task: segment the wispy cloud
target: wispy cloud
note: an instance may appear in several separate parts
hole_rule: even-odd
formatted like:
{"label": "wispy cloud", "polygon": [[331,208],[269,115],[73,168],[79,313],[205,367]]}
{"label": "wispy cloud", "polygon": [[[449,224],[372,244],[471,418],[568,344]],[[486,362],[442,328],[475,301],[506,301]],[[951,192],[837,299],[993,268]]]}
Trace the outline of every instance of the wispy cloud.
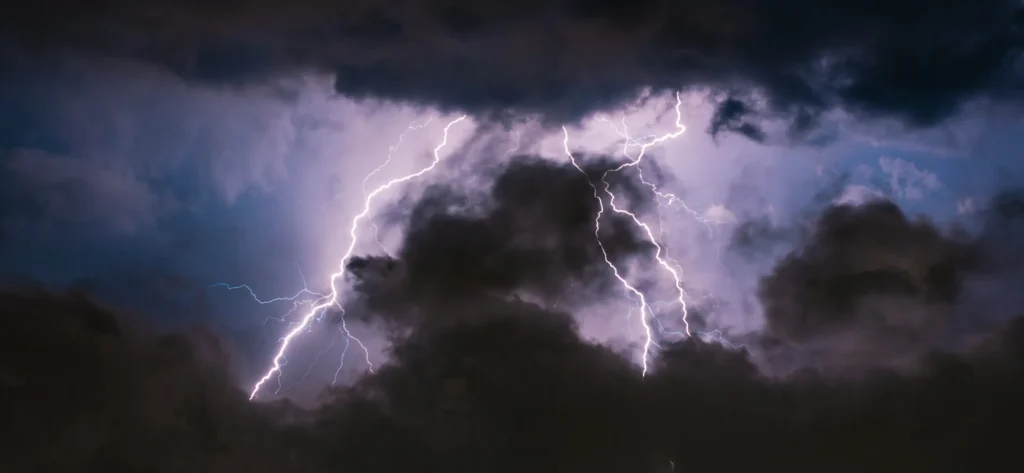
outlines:
{"label": "wispy cloud", "polygon": [[884,174],[888,176],[890,188],[893,196],[899,198],[911,200],[918,200],[924,197],[926,193],[933,192],[942,188],[943,186],[937,175],[930,171],[918,168],[914,163],[900,158],[880,157],[879,166]]}

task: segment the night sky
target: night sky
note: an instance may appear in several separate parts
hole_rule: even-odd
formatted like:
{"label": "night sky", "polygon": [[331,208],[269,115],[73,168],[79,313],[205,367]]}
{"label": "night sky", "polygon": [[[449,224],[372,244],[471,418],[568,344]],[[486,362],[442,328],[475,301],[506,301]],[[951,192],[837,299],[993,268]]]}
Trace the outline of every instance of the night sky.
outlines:
{"label": "night sky", "polygon": [[996,472],[1024,468],[1017,435],[1024,426],[1024,121],[1024,5],[1018,0],[760,0],[400,0],[102,1],[39,0],[13,5],[0,14],[0,344],[0,472],[440,472]]}

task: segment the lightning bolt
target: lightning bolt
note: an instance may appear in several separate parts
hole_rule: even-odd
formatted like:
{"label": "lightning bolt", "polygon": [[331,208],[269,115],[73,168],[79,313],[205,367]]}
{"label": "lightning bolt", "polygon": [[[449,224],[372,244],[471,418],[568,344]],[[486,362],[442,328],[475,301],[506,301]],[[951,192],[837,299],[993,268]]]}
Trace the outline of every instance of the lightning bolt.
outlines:
{"label": "lightning bolt", "polygon": [[[684,200],[671,193],[663,192],[658,189],[656,185],[646,180],[643,175],[643,168],[637,163],[637,173],[641,182],[650,188],[655,195],[662,199],[667,201],[665,205],[671,207],[676,202],[696,220],[704,225],[707,230],[710,239],[715,240],[715,228],[719,223],[702,216],[686,204]],[[644,139],[651,139],[653,135],[638,139],[632,138],[629,133],[624,114],[621,118],[621,129],[606,118],[600,116],[599,120],[608,123],[619,136],[623,138],[623,155],[632,160],[635,159],[628,153],[631,146],[642,146]],[[663,234],[664,230],[662,208],[662,202],[658,201],[659,239],[663,241]],[[677,93],[677,127],[681,127],[681,115],[678,108],[680,104]],[[716,254],[719,266],[721,266],[721,246],[716,243]],[[679,264],[670,258],[665,258],[678,268]]]}
{"label": "lightning bolt", "polygon": [[302,283],[302,289],[298,291],[295,295],[287,297],[277,297],[265,300],[260,298],[252,288],[248,284],[232,285],[225,283],[216,283],[211,285],[211,287],[223,287],[230,291],[241,290],[245,290],[250,296],[254,300],[261,305],[266,305],[286,301],[292,302],[292,308],[281,317],[267,317],[264,322],[264,331],[266,328],[266,324],[271,320],[275,320],[279,322],[283,322],[302,305],[309,303],[315,299],[308,299],[302,298],[302,295],[319,298],[327,297],[327,295],[309,290],[304,274],[296,262],[296,266]]}
{"label": "lightning bolt", "polygon": [[[630,218],[637,227],[642,229],[648,240],[655,248],[654,257],[660,267],[672,277],[677,296],[674,302],[679,304],[685,332],[676,334],[685,337],[692,336],[688,315],[687,293],[683,286],[682,273],[678,264],[668,256],[660,243],[663,231],[659,201],[659,234],[657,238],[650,226],[629,210],[616,205],[616,197],[607,178],[612,174],[621,172],[629,168],[636,168],[641,183],[650,188],[655,195],[668,201],[668,205],[678,202],[692,215],[711,230],[710,223],[673,194],[661,191],[655,184],[645,179],[640,166],[644,157],[649,149],[685,134],[686,128],[682,121],[682,99],[677,91],[675,109],[676,115],[675,130],[661,135],[651,135],[636,139],[630,136],[623,117],[621,130],[604,117],[598,120],[609,123],[624,140],[622,153],[628,159],[617,167],[605,171],[600,178],[601,185],[595,184],[578,164],[569,147],[569,132],[563,125],[563,150],[573,166],[586,176],[599,207],[595,219],[595,237],[605,261],[628,295],[636,296],[645,338],[642,356],[643,376],[647,374],[649,354],[652,346],[658,346],[654,340],[652,322],[657,323],[659,332],[666,333],[653,307],[664,302],[649,303],[646,295],[631,284],[610,259],[599,235],[601,220],[606,211],[603,195],[607,197],[609,211]],[[698,332],[704,340],[714,339],[732,347],[737,347],[724,339],[721,332],[716,330],[710,333]],[[628,150],[639,147],[639,151],[633,157]]]}
{"label": "lightning bolt", "polygon": [[223,287],[230,291],[240,290],[244,290],[259,304],[264,305],[284,301],[288,301],[296,303],[302,302],[298,299],[304,295],[322,297],[327,295],[311,291],[306,284],[305,277],[296,263],[303,286],[295,295],[288,297],[280,297],[264,300],[259,297],[251,287],[246,284],[234,285],[230,285],[226,283],[216,283],[211,285],[211,287]]}
{"label": "lightning bolt", "polygon": [[258,304],[263,305],[271,304],[277,302],[287,301],[292,302],[297,306],[308,300],[298,300],[302,295],[316,296],[321,298],[327,296],[310,290],[305,288],[301,290],[294,295],[289,297],[278,297],[264,300],[259,298],[251,287],[245,284],[231,286],[226,283],[215,283],[210,287],[225,287],[228,291],[241,290],[245,290]]}
{"label": "lightning bolt", "polygon": [[[413,122],[409,124],[404,132],[400,134],[396,143],[390,147],[385,161],[363,178],[361,189],[364,200],[367,198],[367,191],[366,187],[369,180],[388,165],[392,161],[393,155],[398,149],[409,132],[421,129],[426,127],[433,121],[434,117],[432,116],[421,124],[417,124]],[[377,244],[385,254],[390,256],[389,250],[379,241],[379,228],[371,218],[370,223],[374,230],[374,239]]]}
{"label": "lightning bolt", "polygon": [[[636,167],[640,182],[649,187],[655,195],[667,201],[667,205],[678,203],[696,220],[703,224],[708,231],[708,236],[714,239],[714,229],[712,225],[717,226],[717,223],[705,218],[686,204],[684,200],[671,193],[663,192],[653,183],[645,180],[640,162],[649,147],[679,136],[686,131],[682,122],[680,95],[677,91],[675,108],[676,116],[676,131],[660,136],[649,135],[642,138],[634,138],[630,136],[624,114],[621,118],[621,129],[605,117],[599,117],[598,120],[608,123],[619,136],[623,138],[623,154],[630,160],[615,169],[606,172],[605,176],[612,172],[617,172],[629,167]],[[687,319],[688,314],[685,300],[686,294],[681,283],[679,263],[666,256],[662,259],[658,259],[659,264],[667,270],[673,277],[679,296],[677,301],[681,304],[685,333],[667,331],[656,316],[652,318],[658,323],[660,333],[689,337],[691,333]],[[725,338],[721,330],[716,329],[709,332],[697,331],[703,342],[716,342],[733,349],[747,348],[742,344],[734,344]],[[656,242],[649,228],[638,220],[635,215],[626,212],[633,220],[645,230],[652,243]],[[664,228],[660,202],[658,203],[659,240],[663,241]],[[639,146],[641,150],[635,158],[629,154],[629,148]],[[719,265],[721,265],[721,248],[716,243],[716,253]],[[652,308],[665,303],[659,301],[651,304]],[[606,192],[609,184],[604,180]],[[611,200],[615,198],[609,193]],[[610,201],[614,208],[614,200]]]}
{"label": "lightning bolt", "polygon": [[515,136],[515,140],[513,146],[504,154],[503,158],[507,158],[513,153],[517,152],[520,148],[521,132],[517,129],[512,132]]}
{"label": "lightning bolt", "polygon": [[642,361],[644,377],[648,368],[648,354],[653,340],[651,327],[647,320],[647,314],[651,314],[649,306],[646,301],[646,296],[632,285],[623,277],[615,264],[611,262],[606,249],[599,235],[601,219],[605,211],[604,201],[600,196],[597,187],[586,173],[579,165],[575,159],[569,147],[569,136],[567,128],[563,126],[564,139],[563,143],[564,151],[573,166],[587,177],[588,184],[592,189],[594,198],[598,204],[598,211],[595,218],[595,228],[594,235],[606,263],[627,292],[633,294],[640,300],[641,320],[646,336]]}
{"label": "lightning bolt", "polygon": [[[345,326],[344,311],[340,304],[340,293],[337,286],[338,279],[343,277],[348,261],[351,257],[357,242],[357,232],[361,221],[366,218],[369,213],[373,199],[381,193],[398,184],[404,183],[428,173],[435,169],[441,159],[440,152],[447,144],[449,131],[452,127],[465,119],[467,115],[463,115],[448,123],[445,127],[442,141],[433,151],[433,159],[431,163],[418,171],[399,178],[392,179],[364,196],[363,207],[362,211],[353,218],[350,227],[350,243],[340,262],[340,269],[330,276],[331,293],[315,300],[313,305],[296,326],[283,337],[269,369],[257,382],[251,391],[249,399],[254,399],[264,384],[276,374],[280,375],[281,369],[286,360],[285,356],[292,341],[306,329],[320,312],[329,307],[335,306],[342,311],[342,327],[348,337],[362,345],[361,341],[350,334]],[[377,172],[385,165],[381,165],[371,175]],[[363,345],[364,350],[367,354],[367,362],[369,362],[368,353]]]}
{"label": "lightning bolt", "polygon": [[[640,150],[635,158],[629,160],[618,167],[604,172],[601,179],[604,185],[604,192],[609,198],[609,205],[615,213],[628,216],[639,227],[643,229],[649,240],[656,248],[655,259],[662,268],[671,275],[678,293],[677,300],[680,304],[686,336],[691,336],[688,318],[688,311],[686,301],[686,293],[683,288],[681,274],[663,255],[664,250],[658,241],[649,225],[641,220],[633,213],[615,205],[615,195],[611,191],[607,177],[614,172],[619,172],[630,167],[636,167],[640,170],[639,165],[649,148],[680,136],[686,131],[686,127],[682,124],[681,101],[680,93],[676,92],[676,130],[641,143]],[[641,182],[647,185],[658,195],[669,195],[660,193],[655,185],[644,180],[641,173]],[[648,336],[646,347],[652,342]],[[624,151],[625,157],[630,158],[629,154]],[[643,356],[647,358],[647,347]]]}
{"label": "lightning bolt", "polygon": [[[681,308],[686,337],[691,335],[689,325],[685,291],[682,284],[680,272],[663,257],[663,250],[649,225],[642,221],[633,213],[615,204],[616,195],[610,190],[610,184],[607,179],[610,174],[620,172],[628,168],[639,166],[648,149],[680,136],[686,131],[686,126],[682,124],[681,97],[677,91],[676,96],[676,129],[672,132],[654,137],[639,143],[640,150],[635,158],[630,156],[627,152],[631,144],[638,144],[627,136],[624,152],[628,160],[619,166],[604,172],[600,179],[603,184],[603,192],[608,198],[608,205],[614,213],[627,216],[647,235],[649,241],[656,249],[655,258],[659,265],[671,275],[678,293],[678,301]],[[610,259],[599,235],[601,219],[605,212],[604,199],[599,195],[598,186],[587,176],[588,182],[599,205],[599,209],[595,218],[595,235],[605,261],[627,292],[636,296],[639,300],[641,321],[645,334],[645,339],[642,356],[643,376],[647,374],[650,349],[655,343],[653,339],[653,330],[649,320],[655,317],[652,307],[648,304],[646,295],[629,283]],[[567,129],[563,126],[564,139],[563,143],[565,152],[573,166],[581,172],[586,174],[576,161],[569,148],[569,137]],[[655,185],[644,180],[641,175],[641,181],[655,192],[661,194]]]}
{"label": "lightning bolt", "polygon": [[[686,337],[692,336],[688,315],[687,294],[682,282],[682,272],[678,263],[671,258],[661,244],[664,232],[661,208],[662,202],[658,201],[658,237],[649,225],[627,209],[618,206],[608,178],[613,173],[618,173],[630,168],[636,168],[640,181],[669,206],[678,203],[711,231],[711,223],[686,205],[684,201],[673,194],[661,191],[654,183],[647,181],[643,175],[641,163],[649,149],[681,136],[687,129],[682,122],[681,97],[677,91],[675,108],[676,118],[674,131],[660,135],[650,135],[639,138],[631,137],[623,115],[620,128],[605,118],[598,119],[610,124],[623,141],[622,153],[628,160],[614,168],[607,170],[600,176],[600,184],[595,183],[577,162],[569,147],[569,132],[563,125],[563,148],[572,165],[586,177],[599,208],[594,221],[594,235],[606,263],[625,290],[637,304],[645,336],[642,357],[643,376],[646,376],[651,346],[659,346],[654,339],[654,321],[659,332]],[[410,123],[394,145],[390,146],[386,160],[366,176],[362,182],[363,210],[352,219],[350,230],[350,244],[342,258],[339,271],[330,276],[331,293],[327,294],[316,293],[307,289],[303,277],[303,289],[293,296],[262,300],[247,285],[231,286],[219,283],[230,290],[245,289],[258,302],[262,304],[286,300],[295,303],[290,313],[305,303],[312,305],[300,321],[292,324],[292,328],[281,340],[271,366],[255,385],[250,395],[250,400],[254,399],[262,387],[276,374],[279,380],[282,368],[287,362],[285,355],[292,341],[309,327],[313,319],[328,307],[337,306],[342,313],[339,333],[346,334],[345,353],[349,345],[349,340],[353,340],[363,348],[367,364],[373,372],[368,351],[360,340],[351,335],[347,327],[336,282],[345,274],[345,267],[357,243],[357,232],[361,221],[368,218],[373,199],[383,191],[432,171],[440,161],[440,150],[446,147],[450,128],[465,119],[465,114],[445,125],[442,142],[433,150],[433,160],[430,165],[414,173],[389,181],[367,194],[367,182],[389,164],[408,132],[429,126],[432,118],[421,124]],[[648,240],[656,249],[654,257],[660,267],[671,276],[677,295],[674,301],[648,303],[648,296],[631,284],[611,260],[600,237],[601,221],[606,212],[605,199],[602,195],[608,198],[607,211],[629,217],[638,228],[642,229]],[[680,306],[684,332],[667,332],[657,315],[656,306],[676,303]],[[720,330],[698,333],[704,341],[715,340],[734,348],[743,347],[734,345],[724,339]],[[506,157],[519,149],[519,130],[514,130],[515,145],[505,153]],[[389,253],[377,236],[378,230],[371,218],[369,223],[374,227],[374,239],[385,254]],[[344,353],[335,375],[334,385],[344,364]],[[298,300],[302,295],[317,296],[315,300]],[[640,148],[634,157],[630,152],[631,148]],[[314,361],[314,366],[324,351],[320,351]]]}

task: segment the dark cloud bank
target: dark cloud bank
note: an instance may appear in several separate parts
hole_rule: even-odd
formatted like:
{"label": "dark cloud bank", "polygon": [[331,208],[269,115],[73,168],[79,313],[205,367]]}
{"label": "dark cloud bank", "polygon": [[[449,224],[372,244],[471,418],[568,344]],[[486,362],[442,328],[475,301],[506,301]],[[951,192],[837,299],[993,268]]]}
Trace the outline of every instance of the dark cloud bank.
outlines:
{"label": "dark cloud bank", "polygon": [[[745,353],[695,341],[666,342],[645,379],[626,353],[581,339],[568,312],[575,306],[526,303],[526,293],[548,302],[567,291],[565,281],[580,282],[574,290],[593,298],[615,292],[589,229],[596,207],[586,181],[574,168],[524,157],[498,172],[496,182],[483,197],[445,185],[428,189],[411,212],[404,247],[394,258],[360,258],[349,266],[356,286],[350,316],[374,317],[389,326],[393,344],[388,363],[349,387],[328,390],[320,407],[307,411],[285,403],[250,403],[231,377],[229,351],[204,330],[183,335],[161,334],[97,306],[84,297],[12,290],[0,296],[0,339],[6,350],[0,362],[0,404],[5,452],[0,458],[2,471],[214,472],[307,471],[569,472],[872,471],[1011,471],[1024,465],[1014,437],[1024,418],[1024,319],[1009,317],[1023,306],[999,307],[1009,315],[993,321],[970,348],[948,343],[949,328],[958,323],[981,327],[980,308],[961,305],[972,276],[1001,281],[1012,292],[1020,255],[1021,195],[1007,194],[997,199],[981,236],[960,236],[907,216],[889,202],[827,209],[805,236],[806,240],[763,279],[760,292],[769,323],[765,339],[749,341],[754,351],[797,352],[816,340],[834,341],[854,332],[862,352],[879,346],[879,357],[848,357],[845,345],[817,358],[848,359],[865,369],[859,372],[806,369],[786,377],[766,376]],[[605,233],[613,259],[649,258],[650,248],[627,226],[610,222]],[[895,334],[908,340],[919,360],[913,368],[888,362],[907,353],[887,351]],[[636,183],[626,178],[612,184],[627,196]],[[591,159],[587,171],[594,176],[609,164]],[[757,246],[759,233],[747,231],[745,245]],[[631,204],[639,211],[651,203],[635,197]]]}
{"label": "dark cloud bank", "polygon": [[824,113],[839,108],[866,118],[894,118],[912,126],[933,125],[974,99],[1019,100],[1022,84],[1020,57],[1024,17],[1018,0],[958,0],[936,3],[924,0],[857,1],[643,0],[470,1],[368,0],[333,2],[322,0],[263,0],[254,2],[169,0],[155,4],[118,0],[85,3],[61,0],[23,2],[0,19],[0,37],[8,45],[0,54],[8,79],[39,65],[34,58],[79,56],[133,60],[161,66],[190,81],[223,85],[258,82],[306,70],[337,74],[336,89],[347,96],[390,99],[464,110],[477,114],[536,113],[555,123],[634,100],[640,90],[711,89],[719,94],[719,108],[708,128],[712,132],[737,132],[756,139],[764,139],[763,119],[782,119],[796,136],[813,129]]}

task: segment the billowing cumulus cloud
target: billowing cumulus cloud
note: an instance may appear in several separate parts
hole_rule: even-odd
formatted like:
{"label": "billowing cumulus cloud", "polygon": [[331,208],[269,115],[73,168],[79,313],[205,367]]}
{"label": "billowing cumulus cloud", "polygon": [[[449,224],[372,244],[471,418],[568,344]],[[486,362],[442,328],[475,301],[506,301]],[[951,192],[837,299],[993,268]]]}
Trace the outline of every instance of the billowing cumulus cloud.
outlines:
{"label": "billowing cumulus cloud", "polygon": [[14,292],[1,295],[3,343],[13,350],[0,361],[0,395],[4,400],[4,434],[12,450],[0,462],[5,471],[77,471],[95,469],[114,471],[142,470],[172,472],[208,467],[219,471],[281,471],[289,466],[288,452],[269,416],[247,403],[230,381],[227,351],[214,336],[201,330],[188,335],[154,333],[143,329],[138,322],[99,307],[82,295],[55,296],[31,292]]}
{"label": "billowing cumulus cloud", "polygon": [[263,81],[302,71],[335,74],[335,89],[348,96],[384,98],[468,111],[477,114],[538,113],[555,123],[632,101],[642,89],[712,89],[720,95],[720,107],[709,125],[710,132],[736,132],[757,140],[765,139],[764,119],[782,119],[796,136],[811,130],[831,110],[841,109],[862,117],[895,118],[913,127],[938,123],[974,99],[1018,99],[1021,78],[1019,64],[1022,40],[1020,4],[1014,0],[955,1],[938,8],[924,0],[903,0],[866,4],[856,1],[822,2],[787,0],[769,2],[636,0],[515,2],[355,1],[342,4],[318,0],[257,2],[253,3],[168,1],[155,8],[124,1],[105,2],[103,8],[84,7],[72,2],[55,0],[25,3],[1,20],[0,33],[12,46],[4,50],[5,69],[30,63],[26,54],[77,55],[120,58],[157,64],[191,81],[222,85]]}
{"label": "billowing cumulus cloud", "polygon": [[[20,271],[136,309],[121,312],[75,293],[3,289],[0,299],[0,436],[6,440],[1,471],[445,472],[990,471],[1024,467],[1011,435],[1024,414],[1024,294],[1024,207],[1020,192],[1005,192],[990,201],[951,161],[923,163],[917,154],[929,146],[972,151],[984,131],[1016,122],[969,116],[998,101],[1014,112],[1020,103],[1022,16],[1016,0],[811,2],[805,0],[465,2],[355,0],[101,2],[87,7],[64,0],[41,0],[16,7],[0,19],[0,236],[4,277]],[[271,378],[251,403],[248,390],[306,306],[252,301],[325,290],[368,189],[429,163],[452,111],[471,115],[451,135],[435,173],[387,191],[372,205],[339,280],[340,307],[326,310],[289,346],[281,378]],[[674,129],[671,97],[683,89],[682,120],[692,131],[648,156],[643,174],[680,198],[661,198],[630,169],[607,180],[617,202],[650,224],[687,290],[691,337],[684,338],[676,290],[642,229],[596,200],[592,183],[622,159],[621,129],[638,136]],[[946,191],[973,199],[959,204],[967,229],[909,211]],[[605,259],[657,305],[657,319],[642,316]],[[847,139],[865,129],[887,135],[866,154]],[[645,373],[639,364],[644,320],[652,327]],[[921,149],[893,149],[892,139],[910,136]],[[561,124],[582,172],[565,159]],[[846,174],[837,161],[848,158],[860,166]],[[367,182],[361,179],[387,159],[388,165]],[[764,146],[791,140],[815,146]]]}
{"label": "billowing cumulus cloud", "polygon": [[862,373],[883,366],[914,369],[922,354],[934,350],[961,350],[971,345],[975,336],[1020,313],[1019,298],[1004,289],[1019,282],[1021,222],[1019,192],[1005,192],[993,200],[992,207],[979,216],[985,221],[977,234],[955,226],[944,228],[924,216],[910,216],[893,203],[876,197],[862,203],[841,203],[829,207],[811,224],[777,225],[757,220],[743,223],[734,236],[732,248],[743,255],[776,252],[783,242],[798,242],[795,248],[779,260],[760,281],[758,293],[765,317],[764,347],[767,364],[783,373],[799,368],[816,367],[832,374]]}
{"label": "billowing cumulus cloud", "polygon": [[[433,245],[429,261],[415,257],[415,245],[442,237],[461,238],[447,226],[497,225],[484,215],[463,216],[460,209],[437,205],[438,190],[419,201],[431,209],[421,230],[410,233],[394,264],[407,267],[390,286],[415,283],[416,265],[446,265],[435,276],[434,286],[478,278],[461,292],[439,291],[441,305],[411,292],[392,292],[386,310],[417,311],[418,318],[390,319],[406,328],[394,334],[388,361],[350,386],[331,388],[316,408],[300,409],[287,403],[251,404],[229,378],[230,352],[201,330],[187,336],[155,334],[80,297],[11,292],[0,295],[0,338],[19,353],[46,355],[0,357],[0,388],[11,410],[2,429],[18,442],[2,460],[13,471],[61,471],[83,467],[161,471],[329,471],[380,472],[417,468],[442,471],[563,472],[784,470],[788,471],[859,470],[888,464],[895,471],[1014,468],[1024,464],[1005,435],[1024,413],[1018,399],[1024,393],[1021,318],[1001,322],[1002,329],[962,355],[926,355],[914,371],[902,374],[880,368],[866,378],[825,380],[807,371],[790,378],[766,378],[745,352],[697,341],[663,342],[644,378],[626,352],[581,338],[571,311],[512,297],[518,288],[557,283],[537,277],[532,258],[508,258],[508,278],[480,277],[488,262],[464,257],[462,245]],[[815,235],[765,279],[765,303],[774,308],[784,296],[771,291],[774,282],[800,270],[815,277],[789,277],[792,296],[816,311],[771,315],[772,330],[801,339],[852,323],[847,311],[874,296],[893,295],[941,305],[954,298],[966,271],[991,271],[986,265],[961,259],[960,246],[924,222],[914,222],[888,203],[861,207],[830,208],[817,222]],[[513,209],[501,206],[499,184],[492,190],[498,215],[530,209],[520,235],[573,237],[572,227],[546,226],[545,213],[574,206],[546,200]],[[992,229],[1015,226],[1014,198],[1002,198]],[[563,168],[525,161],[502,174],[559,174]],[[856,273],[863,282],[812,294],[802,292]],[[363,260],[352,268],[363,282],[376,260]],[[924,239],[920,248],[906,247],[911,237]],[[498,255],[515,249],[510,239]]]}
{"label": "billowing cumulus cloud", "polygon": [[[914,298],[924,302],[949,303],[957,298],[960,282],[973,259],[968,247],[944,236],[928,222],[911,220],[895,205],[883,201],[857,206],[842,206],[829,209],[822,217],[813,231],[810,244],[781,261],[773,273],[762,282],[762,298],[766,304],[766,317],[773,332],[786,338],[799,339],[848,323],[862,308],[856,305],[871,295]],[[919,320],[922,325],[935,325],[935,320]],[[894,324],[898,320],[880,320],[879,324]]]}
{"label": "billowing cumulus cloud", "polygon": [[892,196],[899,198],[914,200],[922,199],[926,193],[933,192],[941,188],[942,184],[937,175],[925,169],[920,169],[912,162],[899,158],[881,157],[879,161],[879,166],[883,173],[888,177]]}
{"label": "billowing cumulus cloud", "polygon": [[[602,204],[595,200],[591,181],[602,187],[601,176],[618,164],[605,158],[586,162],[583,173],[568,163],[556,163],[536,157],[520,156],[500,169],[487,194],[479,196],[450,184],[432,186],[414,205],[406,223],[404,240],[396,258],[353,260],[348,266],[361,278],[357,288],[368,295],[371,304],[391,313],[416,314],[410,307],[422,304],[444,303],[470,294],[509,293],[520,290],[552,302],[565,295],[571,285],[595,284],[594,291],[610,290],[616,283],[603,258],[619,265],[641,253],[652,253],[655,249],[629,217],[614,214],[604,217],[600,233],[602,246],[595,239],[594,223]],[[628,199],[634,212],[650,211],[652,203],[645,187],[635,179],[612,173],[607,179],[613,192]]]}
{"label": "billowing cumulus cloud", "polygon": [[958,200],[956,206],[958,214],[965,215],[969,215],[975,213],[977,209],[976,206],[974,197],[965,197]]}

